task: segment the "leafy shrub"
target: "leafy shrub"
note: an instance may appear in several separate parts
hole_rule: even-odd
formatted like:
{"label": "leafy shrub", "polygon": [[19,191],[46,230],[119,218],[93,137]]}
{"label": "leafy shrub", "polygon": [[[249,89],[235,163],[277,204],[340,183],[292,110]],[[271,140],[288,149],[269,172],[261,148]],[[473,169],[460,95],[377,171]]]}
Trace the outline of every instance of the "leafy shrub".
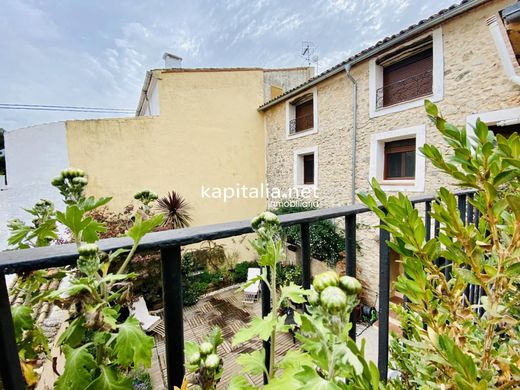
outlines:
{"label": "leafy shrub", "polygon": [[299,285],[303,284],[303,271],[301,266],[290,264],[285,264],[277,263],[277,286],[285,286],[291,284],[291,283]]}
{"label": "leafy shrub", "polygon": [[[391,345],[392,363],[402,376],[391,384],[396,388],[496,389],[517,388],[520,382],[520,345],[517,338],[520,333],[520,319],[518,312],[520,297],[520,180],[520,137],[515,133],[507,139],[500,135],[495,136],[482,121],[477,120],[474,136],[466,134],[466,128],[451,125],[440,115],[437,107],[426,101],[427,113],[453,152],[445,158],[434,145],[424,145],[421,151],[435,167],[455,179],[460,187],[474,188],[477,192],[470,203],[480,216],[477,223],[466,224],[457,207],[457,198],[447,188],[440,188],[436,202],[432,202],[431,217],[440,224],[439,235],[426,241],[426,227],[417,210],[406,196],[387,196],[374,179],[372,186],[375,196],[384,207],[384,211],[379,209],[373,195],[361,195],[361,199],[382,221],[392,238],[388,245],[400,255],[404,271],[395,284],[396,289],[408,298],[408,309],[393,307],[400,316],[405,339],[393,339]],[[464,292],[470,289],[484,292],[476,304],[472,303]],[[441,257],[450,263],[449,269],[437,261]]]}
{"label": "leafy shrub", "polygon": [[248,269],[252,267],[256,267],[259,265],[255,262],[241,262],[237,264],[236,264],[233,272],[234,274],[233,278],[235,283],[241,283],[246,281],[247,279]]}
{"label": "leafy shrub", "polygon": [[[310,225],[310,238],[311,256],[316,259],[327,262],[328,265],[333,265],[339,260],[341,252],[345,250],[345,243],[344,234],[332,220],[321,220]],[[301,245],[300,227],[297,225],[283,228],[288,243],[297,245]],[[315,208],[308,206],[285,206],[272,211],[278,215],[315,210]]]}

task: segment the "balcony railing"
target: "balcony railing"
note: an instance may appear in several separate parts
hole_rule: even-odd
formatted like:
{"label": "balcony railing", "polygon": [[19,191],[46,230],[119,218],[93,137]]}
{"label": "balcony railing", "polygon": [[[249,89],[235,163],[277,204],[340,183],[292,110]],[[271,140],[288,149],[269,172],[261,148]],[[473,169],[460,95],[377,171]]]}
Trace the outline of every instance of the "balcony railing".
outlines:
{"label": "balcony railing", "polygon": [[407,101],[432,94],[433,76],[432,69],[421,73],[386,85],[376,90],[376,108],[380,108]]}
{"label": "balcony railing", "polygon": [[[253,232],[249,220],[150,233],[143,238],[137,251],[160,250],[161,256],[167,373],[168,388],[172,389],[175,385],[180,386],[185,373],[184,364],[184,346],[181,268],[181,247],[187,245],[204,241],[232,237]],[[21,390],[25,388],[19,361],[8,292],[4,275],[12,273],[18,273],[42,269],[75,265],[78,255],[76,244],[65,244],[46,247],[4,252],[0,253],[0,372],[4,388],[8,390]],[[351,276],[356,276],[356,221],[357,215],[370,212],[366,206],[358,204],[284,215],[280,216],[282,226],[300,225],[303,276],[303,287],[309,290],[311,282],[311,260],[309,227],[312,223],[326,219],[345,218],[346,273]],[[379,229],[379,311],[378,366],[382,378],[387,378],[388,362],[390,273],[390,252],[387,242],[389,234],[385,229]],[[427,235],[426,239],[430,240],[432,233],[437,236],[440,228],[437,222],[432,226],[430,217],[431,203],[436,199],[432,196],[422,196],[411,199],[414,205],[424,204],[424,218]],[[473,191],[457,192],[459,210],[463,220],[470,223],[478,220],[479,214],[467,200],[474,195]],[[114,251],[120,248],[130,248],[133,242],[129,237],[102,239],[98,243],[102,251]],[[267,315],[270,311],[271,302],[268,288],[262,288],[262,315]],[[470,287],[466,294],[471,303],[479,302],[481,292]],[[450,275],[450,266],[442,258],[438,263],[444,265],[446,275]],[[355,341],[356,325],[354,320],[350,334]],[[271,345],[266,341],[263,346],[268,350]]]}
{"label": "balcony railing", "polygon": [[303,115],[291,120],[289,123],[289,134],[292,135],[305,130],[312,129],[314,125],[314,115],[312,114],[306,114],[308,115]]}

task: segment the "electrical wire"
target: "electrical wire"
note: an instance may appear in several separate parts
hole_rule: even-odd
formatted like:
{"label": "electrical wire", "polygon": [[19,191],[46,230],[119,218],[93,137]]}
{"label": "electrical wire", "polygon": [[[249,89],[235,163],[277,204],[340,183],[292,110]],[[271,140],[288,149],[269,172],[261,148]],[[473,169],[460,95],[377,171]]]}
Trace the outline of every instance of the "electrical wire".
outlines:
{"label": "electrical wire", "polygon": [[0,109],[15,110],[23,110],[46,111],[78,112],[105,113],[125,113],[130,114],[136,111],[132,109],[118,108],[86,107],[87,106],[72,106],[52,105],[30,104],[22,104],[4,103],[0,103]]}

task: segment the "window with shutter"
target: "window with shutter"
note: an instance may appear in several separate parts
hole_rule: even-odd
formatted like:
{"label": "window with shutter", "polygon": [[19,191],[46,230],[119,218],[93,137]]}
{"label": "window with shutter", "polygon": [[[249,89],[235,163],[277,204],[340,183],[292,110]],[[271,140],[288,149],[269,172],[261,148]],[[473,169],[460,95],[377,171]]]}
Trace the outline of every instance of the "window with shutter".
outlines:
{"label": "window with shutter", "polygon": [[397,179],[401,180],[406,179],[415,179],[416,142],[415,138],[411,139],[408,139],[396,141],[386,142],[385,147],[384,178],[388,180]]}

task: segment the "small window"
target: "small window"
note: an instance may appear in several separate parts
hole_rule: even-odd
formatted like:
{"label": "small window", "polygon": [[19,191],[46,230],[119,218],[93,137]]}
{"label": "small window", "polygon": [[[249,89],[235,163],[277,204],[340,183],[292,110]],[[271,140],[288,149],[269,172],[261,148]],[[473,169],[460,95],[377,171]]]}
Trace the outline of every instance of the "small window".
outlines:
{"label": "small window", "polygon": [[303,148],[294,151],[294,186],[317,186],[318,182],[318,149],[316,145],[311,147]]}
{"label": "small window", "polygon": [[411,139],[407,139],[397,141],[385,142],[385,148],[384,179],[393,180],[397,179],[404,180],[408,179],[412,180],[415,178],[416,142],[415,138]]}
{"label": "small window", "polygon": [[520,124],[514,124],[512,125],[506,125],[502,126],[496,125],[490,125],[488,126],[489,130],[493,132],[495,135],[500,134],[505,137],[508,138],[515,132],[520,134]]}
{"label": "small window", "polygon": [[303,160],[303,184],[308,185],[313,185],[314,183],[314,154],[308,154],[310,155],[306,155],[302,156]]}
{"label": "small window", "polygon": [[398,52],[379,60],[378,63],[382,68],[383,74],[382,87],[377,90],[377,108],[385,107],[431,95],[433,90],[433,47],[432,38],[431,37],[412,46],[404,48]]}

